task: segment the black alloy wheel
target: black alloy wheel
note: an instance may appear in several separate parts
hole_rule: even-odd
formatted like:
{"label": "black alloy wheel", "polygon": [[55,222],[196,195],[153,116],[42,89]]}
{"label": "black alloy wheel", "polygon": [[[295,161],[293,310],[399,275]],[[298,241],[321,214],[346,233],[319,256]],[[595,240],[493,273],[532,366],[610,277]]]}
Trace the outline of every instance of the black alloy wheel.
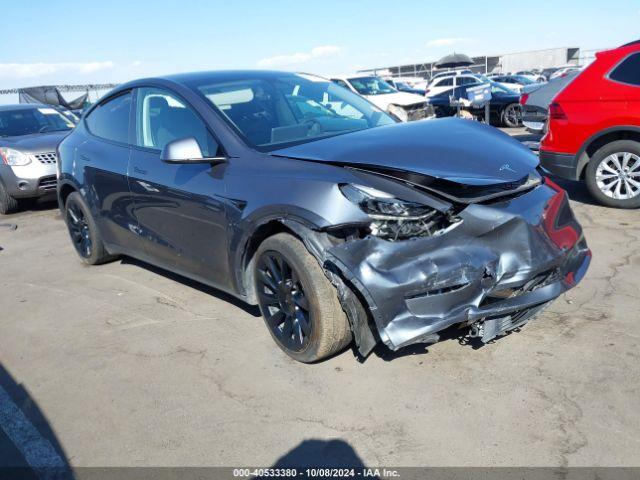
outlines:
{"label": "black alloy wheel", "polygon": [[502,121],[505,127],[515,128],[520,126],[522,122],[522,113],[521,106],[516,103],[512,103],[505,107],[502,113]]}
{"label": "black alloy wheel", "polygon": [[92,239],[88,221],[83,211],[75,203],[67,206],[67,223],[72,241],[77,251],[81,257],[86,258],[91,257],[92,251]]}
{"label": "black alloy wheel", "polygon": [[257,274],[258,300],[267,324],[276,340],[284,349],[294,352],[300,352],[306,348],[311,336],[313,319],[311,314],[309,301],[305,293],[305,289],[298,274],[280,253],[273,251],[265,251],[259,258],[257,264]]}

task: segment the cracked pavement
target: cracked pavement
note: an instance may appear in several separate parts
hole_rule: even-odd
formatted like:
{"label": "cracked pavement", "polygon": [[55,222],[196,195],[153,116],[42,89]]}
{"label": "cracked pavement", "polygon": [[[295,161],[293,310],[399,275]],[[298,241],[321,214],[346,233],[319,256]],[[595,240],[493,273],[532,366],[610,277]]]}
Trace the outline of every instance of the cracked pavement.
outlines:
{"label": "cracked pavement", "polygon": [[613,210],[592,204],[583,185],[560,182],[568,191],[593,253],[593,262],[585,280],[518,332],[477,350],[451,339],[429,347],[408,348],[396,354],[381,352],[359,364],[350,350],[317,365],[302,365],[287,358],[274,344],[256,311],[224,294],[129,259],[93,268],[79,263],[55,205],[46,205],[1,219],[19,228],[0,232],[0,364],[31,398],[20,405],[23,411],[38,406],[66,460],[73,466],[269,466],[306,440],[342,440],[352,447],[366,466],[636,466],[640,464],[640,402],[640,298],[637,273],[640,266],[640,211]]}

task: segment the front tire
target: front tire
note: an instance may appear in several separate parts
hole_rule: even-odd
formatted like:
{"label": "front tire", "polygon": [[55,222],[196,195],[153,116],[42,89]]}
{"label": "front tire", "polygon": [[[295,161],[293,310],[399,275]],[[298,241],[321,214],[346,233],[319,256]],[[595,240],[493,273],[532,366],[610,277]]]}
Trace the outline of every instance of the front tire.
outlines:
{"label": "front tire", "polygon": [[270,334],[281,349],[293,359],[306,363],[314,362],[327,357],[345,348],[351,341],[352,336],[348,320],[341,306],[335,289],[324,274],[316,259],[309,253],[302,242],[290,234],[280,233],[268,238],[261,244],[256,253],[254,265],[254,283],[260,308]]}
{"label": "front tire", "polygon": [[588,189],[595,200],[604,205],[617,208],[640,208],[640,142],[628,140],[616,140],[605,145],[594,153],[586,169],[585,178]]}
{"label": "front tire", "polygon": [[94,220],[86,203],[81,194],[77,192],[73,192],[68,197],[65,204],[65,221],[67,225],[72,242],[76,250],[82,261],[90,265],[98,265],[115,259],[116,257],[108,253],[104,245],[101,237]]}
{"label": "front tire", "polygon": [[3,184],[0,181],[0,214],[9,214],[14,213],[18,211],[20,205],[18,200],[11,196],[6,190]]}

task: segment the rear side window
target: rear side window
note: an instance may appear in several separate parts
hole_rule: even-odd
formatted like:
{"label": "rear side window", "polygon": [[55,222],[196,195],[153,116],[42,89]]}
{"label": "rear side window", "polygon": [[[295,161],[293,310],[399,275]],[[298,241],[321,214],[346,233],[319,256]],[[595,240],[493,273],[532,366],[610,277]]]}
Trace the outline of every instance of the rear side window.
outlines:
{"label": "rear side window", "polygon": [[459,77],[458,80],[458,85],[462,86],[465,85],[470,85],[475,84],[480,82],[475,78],[473,77]]}
{"label": "rear side window", "polygon": [[128,144],[131,102],[131,93],[128,92],[109,100],[97,106],[87,117],[85,121],[88,129],[92,134],[105,139]]}
{"label": "rear side window", "polygon": [[629,56],[621,63],[611,71],[609,78],[615,81],[632,85],[640,86],[640,51]]}
{"label": "rear side window", "polygon": [[448,86],[453,86],[453,78],[451,77],[440,80],[441,81],[437,82],[435,86],[441,87]]}

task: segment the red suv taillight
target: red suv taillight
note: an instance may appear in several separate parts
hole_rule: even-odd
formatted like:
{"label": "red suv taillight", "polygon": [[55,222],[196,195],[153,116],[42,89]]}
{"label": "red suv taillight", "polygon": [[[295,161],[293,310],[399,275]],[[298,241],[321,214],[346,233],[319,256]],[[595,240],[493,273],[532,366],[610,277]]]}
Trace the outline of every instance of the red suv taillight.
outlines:
{"label": "red suv taillight", "polygon": [[564,111],[561,106],[556,102],[554,102],[549,105],[549,119],[558,120],[567,120],[567,117]]}
{"label": "red suv taillight", "polygon": [[529,94],[527,93],[521,95],[519,102],[521,105],[525,105],[529,97]]}

